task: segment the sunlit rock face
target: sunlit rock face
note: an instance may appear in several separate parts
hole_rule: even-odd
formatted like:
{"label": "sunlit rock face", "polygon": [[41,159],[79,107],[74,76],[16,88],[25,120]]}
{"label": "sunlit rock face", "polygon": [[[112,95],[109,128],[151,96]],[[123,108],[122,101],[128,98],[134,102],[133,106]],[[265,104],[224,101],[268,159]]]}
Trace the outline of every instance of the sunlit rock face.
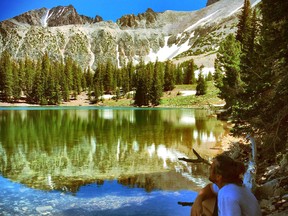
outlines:
{"label": "sunlit rock face", "polygon": [[151,8],[148,8],[145,13],[143,13],[136,15],[133,14],[129,15],[125,15],[123,16],[115,22],[122,28],[129,27],[135,28],[140,27],[144,27],[144,28],[148,27],[153,27],[153,24],[155,24],[157,20],[157,17],[159,13],[154,12]]}
{"label": "sunlit rock face", "polygon": [[[183,57],[214,52],[219,46],[219,44],[226,35],[236,31],[237,16],[243,3],[243,0],[222,0],[201,10],[188,12],[166,11],[161,13],[155,12],[151,9],[147,9],[144,13],[127,15],[120,18],[115,23],[111,21],[105,21],[99,16],[92,18],[83,15],[79,15],[73,6],[60,6],[50,9],[44,8],[27,12],[13,18],[0,23],[0,55],[3,51],[8,50],[14,58],[23,58],[27,56],[33,59],[35,59],[47,52],[51,58],[59,61],[64,59],[69,56],[80,64],[84,68],[96,69],[98,62],[104,63],[109,60],[119,67],[130,61],[137,63],[142,59],[146,62],[159,60],[163,61],[174,58],[178,59]],[[259,2],[259,0],[252,0],[251,3]]]}

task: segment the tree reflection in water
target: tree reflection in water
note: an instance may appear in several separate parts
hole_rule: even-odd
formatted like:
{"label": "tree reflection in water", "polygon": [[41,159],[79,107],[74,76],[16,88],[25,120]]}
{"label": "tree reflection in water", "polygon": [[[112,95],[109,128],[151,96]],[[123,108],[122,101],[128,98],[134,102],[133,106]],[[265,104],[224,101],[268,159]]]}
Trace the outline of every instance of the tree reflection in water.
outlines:
{"label": "tree reflection in water", "polygon": [[220,145],[220,140],[226,132],[224,123],[210,116],[206,110],[184,109],[108,109],[79,107],[81,108],[54,108],[50,109],[36,108],[28,108],[16,110],[0,110],[0,167],[1,175],[14,181],[19,182],[33,188],[49,191],[59,190],[77,195],[81,187],[91,184],[103,185],[105,181],[116,179],[118,183],[131,188],[143,188],[147,193],[156,190],[196,190],[206,183],[207,169],[205,165],[191,165],[178,160],[179,157],[188,157],[193,158],[192,147],[196,149],[201,155],[207,158],[213,157],[218,151],[210,149]]}

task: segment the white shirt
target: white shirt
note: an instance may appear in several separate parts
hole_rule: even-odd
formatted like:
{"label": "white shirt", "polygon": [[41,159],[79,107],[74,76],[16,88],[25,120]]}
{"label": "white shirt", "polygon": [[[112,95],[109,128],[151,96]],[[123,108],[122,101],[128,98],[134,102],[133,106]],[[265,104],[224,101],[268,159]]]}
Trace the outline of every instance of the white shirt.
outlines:
{"label": "white shirt", "polygon": [[235,184],[228,184],[219,189],[217,185],[213,183],[213,189],[216,194],[218,194],[217,198],[218,200],[218,216],[258,216],[262,215],[261,212],[258,201],[250,190],[244,186],[239,186]]}

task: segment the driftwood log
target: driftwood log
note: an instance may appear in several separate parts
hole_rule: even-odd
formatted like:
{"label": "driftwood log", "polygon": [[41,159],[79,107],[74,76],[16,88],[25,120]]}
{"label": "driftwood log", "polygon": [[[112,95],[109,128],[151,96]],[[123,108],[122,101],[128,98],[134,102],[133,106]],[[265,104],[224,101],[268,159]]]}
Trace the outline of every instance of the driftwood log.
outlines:
{"label": "driftwood log", "polygon": [[178,158],[178,159],[186,162],[197,163],[204,163],[208,165],[211,165],[211,163],[207,160],[203,158],[197,153],[195,149],[192,149],[194,154],[197,156],[197,159],[192,159],[182,158]]}
{"label": "driftwood log", "polygon": [[182,206],[192,206],[193,204],[193,202],[180,202],[179,200],[178,204]]}
{"label": "driftwood log", "polygon": [[253,192],[255,192],[257,186],[256,183],[257,162],[257,146],[255,140],[251,135],[247,135],[246,139],[250,141],[251,145],[251,157],[248,163],[248,167],[244,175],[243,183]]}

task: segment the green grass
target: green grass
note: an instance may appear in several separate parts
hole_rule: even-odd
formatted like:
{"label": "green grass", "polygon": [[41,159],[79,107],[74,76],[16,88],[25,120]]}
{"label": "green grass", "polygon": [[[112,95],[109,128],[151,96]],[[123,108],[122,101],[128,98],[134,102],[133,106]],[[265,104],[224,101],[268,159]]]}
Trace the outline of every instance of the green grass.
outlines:
{"label": "green grass", "polygon": [[[195,90],[196,88],[196,84],[192,85],[176,85],[175,89],[172,90],[174,91],[169,92],[165,92],[158,107],[166,107],[197,108],[205,108],[210,105],[213,104],[222,104],[225,102],[217,97],[219,91],[213,84],[213,82],[208,82],[207,94],[202,96],[197,96],[193,95],[189,96],[184,96],[178,95],[178,92],[184,90]],[[115,100],[109,99],[111,100],[106,100],[100,105],[107,106],[129,106],[133,105],[133,100],[124,98],[122,98],[117,101]]]}
{"label": "green grass", "polygon": [[[211,104],[223,104],[224,102],[217,97],[219,90],[214,86],[212,82],[208,82],[207,94],[206,95],[198,96],[193,95],[189,96],[183,96],[179,95],[174,97],[173,96],[169,97],[162,97],[160,107],[196,107],[203,108],[208,106]],[[179,90],[179,91],[184,90],[194,90],[196,89],[196,85],[178,85],[173,91],[180,89]]]}

